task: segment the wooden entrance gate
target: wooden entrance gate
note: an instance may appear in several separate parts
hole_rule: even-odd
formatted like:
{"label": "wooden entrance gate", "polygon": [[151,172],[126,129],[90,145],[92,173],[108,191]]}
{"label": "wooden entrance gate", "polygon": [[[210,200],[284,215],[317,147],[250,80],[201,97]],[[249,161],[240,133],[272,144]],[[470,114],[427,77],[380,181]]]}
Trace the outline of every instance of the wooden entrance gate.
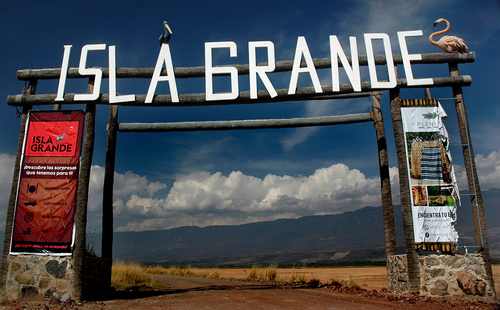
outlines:
{"label": "wooden entrance gate", "polygon": [[[401,105],[400,90],[404,88],[416,88],[407,84],[406,79],[397,79],[397,88],[372,90],[369,81],[361,81],[362,92],[355,92],[350,84],[340,85],[340,90],[334,92],[331,86],[324,86],[321,94],[316,93],[313,87],[298,88],[294,95],[289,95],[287,89],[276,89],[277,96],[272,98],[267,91],[258,91],[258,99],[252,99],[248,91],[240,92],[239,97],[231,101],[206,101],[205,94],[181,94],[177,103],[168,95],[156,95],[151,103],[145,103],[146,95],[137,95],[135,101],[110,106],[108,94],[101,94],[98,100],[89,102],[75,101],[74,94],[66,93],[63,101],[56,101],[57,94],[36,94],[38,80],[60,79],[61,69],[24,69],[17,72],[18,79],[26,83],[23,94],[8,96],[7,104],[22,108],[17,155],[6,219],[4,247],[1,274],[2,287],[7,285],[10,257],[9,252],[20,164],[20,157],[25,131],[25,124],[28,113],[34,106],[52,105],[54,110],[60,110],[63,106],[81,104],[85,105],[85,127],[77,199],[76,224],[76,236],[72,259],[74,271],[73,296],[78,299],[85,295],[84,275],[88,189],[94,142],[96,105],[101,104],[109,106],[103,204],[102,231],[102,257],[105,267],[104,286],[110,286],[113,236],[113,190],[117,136],[118,132],[149,132],[275,128],[337,125],[364,122],[372,122],[375,128],[375,136],[377,141],[384,224],[385,252],[388,258],[396,254],[396,247],[394,215],[389,174],[388,154],[381,107],[382,92],[389,91],[393,129],[396,143],[399,173],[401,201],[408,268],[409,290],[418,291],[420,286],[418,258],[414,245],[414,236],[410,205],[410,194],[400,109]],[[307,100],[338,100],[356,97],[372,97],[372,110],[368,113],[301,118],[190,122],[154,123],[121,123],[118,119],[118,105],[150,107],[175,106],[180,108],[188,106],[243,104],[267,104]],[[431,53],[422,55],[421,60],[415,60],[412,64],[448,64],[450,76],[433,78],[434,84],[430,87],[450,87],[454,96],[469,187],[472,201],[476,243],[481,249],[489,276],[492,281],[487,240],[484,205],[477,176],[462,88],[471,84],[472,80],[469,75],[459,75],[458,63],[470,63],[474,61],[474,53],[462,54]],[[116,78],[151,78],[154,68],[117,68]],[[179,79],[203,77],[205,73],[204,67],[177,67],[174,76]],[[331,68],[331,62],[328,57],[312,60],[317,69]],[[274,72],[292,71],[292,61],[278,61]],[[70,68],[67,73],[67,79],[86,78],[78,75],[78,68]],[[249,65],[235,65],[239,75],[249,75]],[[386,58],[378,55],[375,59],[376,65],[386,65]],[[393,64],[398,65],[403,63],[401,56],[395,55]],[[369,65],[366,57],[360,57],[359,62],[361,66]],[[109,69],[103,68],[103,78],[109,78]],[[89,93],[93,90],[93,80],[88,80]]]}

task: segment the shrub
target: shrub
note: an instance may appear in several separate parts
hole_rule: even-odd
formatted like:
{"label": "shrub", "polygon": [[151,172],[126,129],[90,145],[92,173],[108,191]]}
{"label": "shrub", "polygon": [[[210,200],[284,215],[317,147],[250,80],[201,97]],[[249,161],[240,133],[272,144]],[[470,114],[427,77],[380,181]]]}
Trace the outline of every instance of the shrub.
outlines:
{"label": "shrub", "polygon": [[275,267],[259,268],[254,266],[250,271],[250,272],[247,277],[247,280],[252,281],[269,281],[273,282],[277,281],[277,271]]}
{"label": "shrub", "polygon": [[136,263],[131,263],[119,262],[113,264],[112,269],[112,286],[119,289],[127,289],[141,287],[153,287],[155,283],[154,283],[149,275],[145,271],[144,266]]}

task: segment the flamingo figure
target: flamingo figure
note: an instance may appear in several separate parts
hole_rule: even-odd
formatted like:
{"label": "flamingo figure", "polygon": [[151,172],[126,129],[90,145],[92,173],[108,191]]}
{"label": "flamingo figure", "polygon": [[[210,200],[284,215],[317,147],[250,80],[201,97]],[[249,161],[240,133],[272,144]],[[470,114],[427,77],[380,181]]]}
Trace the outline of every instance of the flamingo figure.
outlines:
{"label": "flamingo figure", "polygon": [[450,23],[447,19],[443,18],[438,18],[433,24],[434,28],[435,27],[440,24],[445,24],[446,26],[445,28],[439,31],[434,32],[429,35],[429,42],[434,45],[441,49],[447,53],[464,53],[470,51],[467,45],[463,39],[459,37],[455,36],[449,36],[447,35],[443,36],[436,41],[434,38],[434,36],[440,35],[448,32],[451,28]]}

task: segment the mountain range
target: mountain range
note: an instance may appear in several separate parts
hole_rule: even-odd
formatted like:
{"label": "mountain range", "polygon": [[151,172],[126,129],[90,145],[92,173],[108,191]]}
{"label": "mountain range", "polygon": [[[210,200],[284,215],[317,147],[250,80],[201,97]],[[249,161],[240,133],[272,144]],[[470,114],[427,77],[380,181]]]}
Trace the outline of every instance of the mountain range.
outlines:
{"label": "mountain range", "polygon": [[[234,266],[258,264],[269,264],[292,265],[306,264],[310,265],[343,264],[358,262],[384,262],[383,218],[381,207],[367,207],[341,214],[308,216],[295,219],[283,219],[239,225],[228,225],[201,227],[193,226],[151,231],[133,232],[114,232],[114,259],[140,261],[149,263],[174,264]],[[500,259],[500,211],[496,206],[500,199],[500,191],[486,191],[484,195],[487,207],[490,247],[492,255],[495,259]],[[471,209],[469,202],[465,200],[458,211],[458,222],[456,227],[460,237],[459,245],[474,245]],[[396,207],[396,222],[398,251],[404,253],[404,248],[400,207]],[[98,240],[100,235],[89,236],[89,240]],[[92,241],[94,247],[98,249],[98,244]]]}

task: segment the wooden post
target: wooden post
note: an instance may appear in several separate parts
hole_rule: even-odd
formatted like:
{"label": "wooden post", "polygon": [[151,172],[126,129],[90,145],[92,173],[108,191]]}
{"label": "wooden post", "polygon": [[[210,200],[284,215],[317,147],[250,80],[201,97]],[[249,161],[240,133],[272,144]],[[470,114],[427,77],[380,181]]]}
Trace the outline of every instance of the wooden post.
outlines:
{"label": "wooden post", "polygon": [[[467,112],[464,101],[462,88],[459,86],[453,86],[452,89],[453,96],[455,97],[455,105],[457,113],[457,118],[462,147],[469,191],[471,194],[471,202],[475,235],[475,243],[480,246],[480,251],[485,261],[485,267],[491,282],[492,287],[494,287],[494,281],[489,252],[486,217],[484,203],[481,190],[476,167],[473,148],[471,143],[471,139]],[[449,68],[450,76],[454,77],[460,74],[457,63],[450,63]]]}
{"label": "wooden post", "polygon": [[[11,187],[6,215],[5,216],[5,224],[3,249],[0,273],[0,289],[5,290],[6,281],[8,269],[8,256],[10,252],[12,232],[13,228],[15,208],[16,208],[16,202],[21,162],[22,154],[22,150],[24,142],[25,132],[28,113],[31,109],[31,105],[24,105],[22,109],[18,139],[17,152],[13,171]],[[37,80],[29,80],[23,90],[23,94],[30,95],[35,94],[37,85]]]}
{"label": "wooden post", "polygon": [[[86,255],[86,235],[87,213],[88,192],[94,144],[95,124],[95,114],[96,108],[95,104],[87,103],[85,114],[85,122],[84,143],[82,149],[77,195],[77,201],[75,219],[76,228],[75,237],[75,242],[73,255],[74,275],[74,281],[73,285],[74,291],[74,297],[81,300],[84,296],[84,282],[83,278],[85,257]],[[90,93],[93,88],[93,80],[89,80],[88,88]]]}
{"label": "wooden post", "polygon": [[112,252],[113,242],[113,191],[115,167],[116,149],[118,126],[118,105],[111,105],[109,111],[109,117],[107,127],[107,143],[106,148],[105,171],[103,188],[102,217],[102,244],[101,249],[102,257],[106,263],[106,274],[104,275],[105,287],[110,289],[111,285]]}
{"label": "wooden post", "polygon": [[407,254],[407,266],[409,282],[409,286],[408,288],[410,292],[418,292],[420,284],[419,265],[418,257],[416,251],[415,246],[410,195],[407,161],[403,127],[401,114],[400,97],[400,88],[396,88],[390,91],[392,123],[397,152],[400,188],[401,205],[403,217],[403,224]]}
{"label": "wooden post", "polygon": [[387,146],[384,128],[383,116],[381,110],[381,98],[380,94],[374,94],[372,97],[372,107],[373,121],[376,135],[378,151],[379,166],[381,186],[381,198],[383,210],[384,224],[384,231],[385,249],[386,257],[388,257],[396,254],[395,224],[391,188],[389,168]]}

